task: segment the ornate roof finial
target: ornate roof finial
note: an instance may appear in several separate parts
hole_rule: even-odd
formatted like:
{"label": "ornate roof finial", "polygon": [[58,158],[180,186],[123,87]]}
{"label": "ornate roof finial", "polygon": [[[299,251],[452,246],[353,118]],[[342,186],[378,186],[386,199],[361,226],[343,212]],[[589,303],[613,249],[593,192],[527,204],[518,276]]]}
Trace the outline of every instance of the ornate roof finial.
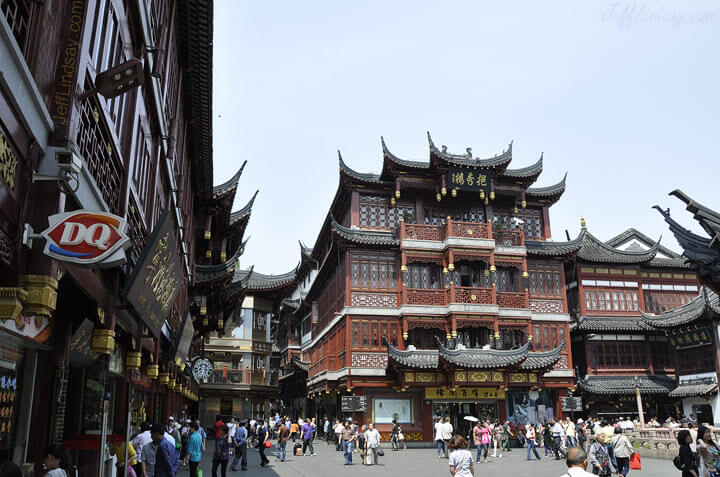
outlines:
{"label": "ornate roof finial", "polygon": [[586,221],[584,217],[581,217],[581,222],[580,220],[581,226],[581,228],[584,229],[586,228]]}
{"label": "ornate roof finial", "polygon": [[467,146],[466,151],[468,158],[472,158],[472,148]]}
{"label": "ornate roof finial", "polygon": [[441,147],[442,151],[443,154],[447,153],[447,147],[446,145],[442,145]]}

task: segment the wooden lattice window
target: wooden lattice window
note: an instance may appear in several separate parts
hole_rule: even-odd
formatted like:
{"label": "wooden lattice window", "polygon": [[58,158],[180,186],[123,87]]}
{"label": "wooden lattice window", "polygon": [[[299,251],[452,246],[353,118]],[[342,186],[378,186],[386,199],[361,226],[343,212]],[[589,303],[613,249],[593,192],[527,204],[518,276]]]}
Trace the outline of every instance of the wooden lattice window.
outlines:
{"label": "wooden lattice window", "polygon": [[[526,239],[542,239],[542,224],[541,211],[538,209],[519,209],[517,215],[509,210],[498,209],[493,212],[493,227],[497,230],[523,230]],[[520,220],[513,220],[515,218]]]}
{"label": "wooden lattice window", "polygon": [[137,263],[137,262],[148,237],[147,230],[140,214],[138,208],[133,199],[132,198],[127,213],[127,218],[131,241],[130,254],[133,264]]}
{"label": "wooden lattice window", "polygon": [[32,10],[34,3],[26,0],[0,0],[0,10],[5,17],[16,40],[21,51],[25,54],[29,35],[30,20],[32,16]]}
{"label": "wooden lattice window", "polygon": [[653,367],[657,370],[666,369],[671,369],[674,367],[672,357],[671,350],[668,342],[662,341],[655,341],[657,342],[652,342],[650,348]]}
{"label": "wooden lattice window", "polygon": [[467,262],[469,261],[457,261],[455,265],[455,270],[449,273],[449,277],[455,286],[466,287],[480,287],[489,288],[493,285],[489,273],[485,275],[486,266],[483,262],[477,261]]}
{"label": "wooden lattice window", "polygon": [[647,368],[647,359],[644,342],[611,341],[613,342],[594,342],[590,344],[590,360],[592,368],[619,368],[642,369]]}
{"label": "wooden lattice window", "polygon": [[418,349],[437,349],[437,339],[444,343],[445,339],[445,335],[444,331],[437,329],[414,328],[409,331],[408,342],[413,345]]}
{"label": "wooden lattice window", "polygon": [[356,289],[385,290],[397,290],[397,272],[396,257],[389,255],[379,255],[353,254],[351,266],[351,279],[352,287]]}
{"label": "wooden lattice window", "polygon": [[[527,340],[527,335],[524,331],[520,330],[500,330],[500,337],[501,349],[507,350],[516,348],[524,345]],[[556,344],[553,348],[558,345]]]}
{"label": "wooden lattice window", "polygon": [[390,197],[379,196],[364,194],[360,194],[359,205],[359,223],[360,227],[391,229],[398,227],[401,219],[415,217],[415,209],[411,202],[398,202],[395,207],[390,206]]}
{"label": "wooden lattice window", "polygon": [[619,312],[626,311],[633,312],[638,311],[638,294],[637,290],[621,289],[612,289],[584,288],[585,308],[590,311],[600,311]]}
{"label": "wooden lattice window", "polygon": [[715,351],[712,346],[704,346],[695,348],[677,351],[677,362],[678,366],[677,373],[688,374],[714,370],[714,359]]}
{"label": "wooden lattice window", "polygon": [[672,284],[664,283],[649,283],[645,282],[642,284],[644,299],[645,311],[649,313],[661,314],[661,313],[672,310],[688,303],[698,295],[698,289],[697,285]]}
{"label": "wooden lattice window", "polygon": [[465,210],[455,210],[431,207],[426,207],[424,210],[424,224],[429,225],[440,225],[444,224],[448,216],[455,221],[478,223],[486,222],[485,213],[484,208],[473,208]]}
{"label": "wooden lattice window", "polygon": [[151,170],[152,160],[144,129],[138,117],[137,122],[136,137],[132,178],[132,185],[143,211],[147,210],[150,176],[151,178]]}
{"label": "wooden lattice window", "polygon": [[561,325],[543,325],[534,327],[533,346],[536,351],[548,351],[553,349],[558,346],[565,339],[565,327]]}
{"label": "wooden lattice window", "polygon": [[529,285],[530,295],[537,296],[562,296],[563,292],[561,274],[562,272],[560,264],[551,262],[542,262],[528,261]]}
{"label": "wooden lattice window", "polygon": [[[355,347],[377,349],[385,349],[385,343],[389,343],[394,346],[397,346],[397,322],[378,320],[353,320],[352,325],[352,346]],[[344,333],[342,336],[342,347],[344,347]]]}
{"label": "wooden lattice window", "polygon": [[439,289],[441,281],[441,271],[438,265],[434,264],[418,263],[413,263],[406,266],[408,270],[405,279],[407,288],[428,289]]}
{"label": "wooden lattice window", "polygon": [[80,109],[80,121],[77,140],[77,145],[87,164],[88,170],[94,178],[111,212],[118,214],[122,181],[122,164],[110,139],[110,135],[98,111],[98,107],[94,100],[89,98],[81,102]]}
{"label": "wooden lattice window", "polygon": [[481,348],[490,343],[491,334],[491,330],[485,327],[466,327],[458,330],[457,339],[459,344],[463,345],[467,348]]}
{"label": "wooden lattice window", "polygon": [[520,291],[520,279],[518,270],[513,267],[497,267],[496,278],[497,291],[502,292],[516,292]]}

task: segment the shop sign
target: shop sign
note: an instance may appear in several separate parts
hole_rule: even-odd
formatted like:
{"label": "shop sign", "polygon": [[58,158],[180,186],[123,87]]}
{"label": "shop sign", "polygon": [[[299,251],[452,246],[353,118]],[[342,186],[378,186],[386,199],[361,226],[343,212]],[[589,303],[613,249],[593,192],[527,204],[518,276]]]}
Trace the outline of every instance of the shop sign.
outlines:
{"label": "shop sign", "polygon": [[561,408],[562,412],[583,411],[582,397],[561,397]]}
{"label": "shop sign", "polygon": [[489,399],[505,399],[505,391],[495,387],[457,387],[453,389],[446,387],[425,387],[425,399],[451,399],[466,400]]}
{"label": "shop sign", "polygon": [[0,321],[0,327],[11,331],[14,333],[38,342],[45,342],[52,334],[49,317],[45,316],[27,316],[19,315],[13,320],[9,319]]}
{"label": "shop sign", "polygon": [[341,396],[341,412],[367,412],[367,396]]}
{"label": "shop sign", "polygon": [[214,366],[213,362],[206,358],[197,358],[192,364],[192,374],[196,381],[199,382],[202,380],[209,379],[213,374],[214,370]]}
{"label": "shop sign", "polygon": [[127,225],[126,220],[113,214],[83,210],[79,210],[71,212],[56,214],[48,217],[49,227],[40,234],[46,239],[44,253],[53,258],[62,261],[99,268],[115,266],[126,261],[125,248],[130,247],[130,240],[126,233]]}
{"label": "shop sign", "polygon": [[172,215],[167,211],[162,214],[135,267],[124,293],[127,299],[141,316],[146,325],[155,336],[160,336],[162,327],[172,304],[184,280],[173,223]]}
{"label": "shop sign", "polygon": [[252,350],[253,352],[262,353],[271,353],[272,351],[272,344],[268,343],[253,341],[252,346]]}
{"label": "shop sign", "polygon": [[121,375],[124,370],[124,362],[123,353],[120,347],[116,345],[113,350],[109,357],[109,371],[116,374]]}
{"label": "shop sign", "polygon": [[704,327],[697,329],[675,333],[670,338],[670,342],[674,349],[678,350],[701,346],[709,345],[713,343],[712,335],[709,328]]}
{"label": "shop sign", "polygon": [[152,381],[147,375],[139,373],[141,371],[133,371],[130,376],[131,382],[135,384],[144,388],[148,388],[148,389],[152,387]]}
{"label": "shop sign", "polygon": [[187,358],[194,333],[194,328],[189,312],[185,316],[181,325],[181,331],[177,336],[173,350],[172,357],[173,361],[176,357],[180,357],[183,361]]}
{"label": "shop sign", "polygon": [[450,165],[448,169],[448,178],[447,176],[448,189],[454,189],[472,191],[481,191],[489,192],[491,187],[492,173],[490,169],[484,168],[478,168]]}
{"label": "shop sign", "polygon": [[15,408],[17,384],[17,378],[12,372],[4,370],[0,372],[0,448],[7,448],[14,430],[13,426],[15,414]]}
{"label": "shop sign", "polygon": [[98,355],[93,353],[91,345],[92,337],[94,329],[94,325],[92,321],[88,319],[85,319],[72,336],[70,344],[70,356],[71,362],[84,365],[90,365],[95,361]]}

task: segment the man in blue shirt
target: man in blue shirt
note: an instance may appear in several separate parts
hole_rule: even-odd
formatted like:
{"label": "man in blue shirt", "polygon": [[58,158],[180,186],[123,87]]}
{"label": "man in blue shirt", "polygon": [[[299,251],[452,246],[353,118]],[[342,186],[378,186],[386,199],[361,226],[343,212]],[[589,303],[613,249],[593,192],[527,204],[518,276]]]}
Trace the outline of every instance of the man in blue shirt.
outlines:
{"label": "man in blue shirt", "polygon": [[154,477],[175,477],[178,465],[178,455],[174,446],[168,440],[164,438],[164,430],[162,426],[158,424],[153,424],[150,429],[151,433],[151,437],[157,448],[155,459],[155,466]]}
{"label": "man in blue shirt", "polygon": [[189,464],[190,477],[198,477],[198,467],[202,457],[202,439],[198,431],[198,427],[196,423],[191,423],[189,426],[189,431],[190,435],[188,439],[187,448]]}
{"label": "man in blue shirt", "polygon": [[233,440],[236,447],[236,450],[231,467],[231,471],[237,471],[237,464],[240,459],[241,461],[241,471],[247,471],[247,455],[248,421],[244,420],[238,424]]}

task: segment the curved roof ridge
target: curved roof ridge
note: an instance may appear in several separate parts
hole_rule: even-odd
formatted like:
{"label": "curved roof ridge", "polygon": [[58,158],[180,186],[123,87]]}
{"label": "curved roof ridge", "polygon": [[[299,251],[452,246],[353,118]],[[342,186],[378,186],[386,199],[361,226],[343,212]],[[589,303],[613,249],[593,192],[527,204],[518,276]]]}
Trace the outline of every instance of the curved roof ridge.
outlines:
{"label": "curved roof ridge", "polygon": [[680,190],[676,189],[668,194],[676,197],[686,204],[686,210],[692,213],[694,217],[705,231],[711,238],[711,246],[717,246],[720,241],[720,213],[717,212],[705,206],[694,200]]}
{"label": "curved roof ridge", "polygon": [[380,174],[366,173],[361,173],[354,170],[349,167],[345,162],[342,157],[340,149],[338,153],[339,168],[341,175],[344,174],[357,180],[368,182],[376,183],[380,183],[384,182],[380,179]]}
{"label": "curved roof ridge", "polygon": [[349,228],[342,225],[337,222],[332,214],[330,214],[330,222],[331,230],[346,240],[361,244],[374,245],[399,245],[400,242],[397,236],[396,232],[388,231],[366,230]]}
{"label": "curved roof ridge", "polygon": [[[605,241],[605,243],[613,247],[616,247],[625,242],[633,236],[637,236],[643,241],[652,245],[653,241],[650,237],[633,227],[631,227]],[[677,258],[681,256],[679,254],[659,244],[658,250],[670,258]]]}
{"label": "curved roof ridge", "polygon": [[480,167],[493,167],[509,164],[512,159],[512,151],[513,141],[510,142],[507,150],[503,150],[503,152],[490,158],[472,158],[472,148],[466,148],[466,154],[462,155],[452,154],[447,152],[444,145],[442,151],[437,149],[428,130],[427,134],[431,156],[433,154],[449,163],[458,165]]}
{"label": "curved roof ridge", "polygon": [[581,258],[588,261],[598,263],[624,263],[631,264],[647,262],[654,258],[657,252],[660,241],[659,239],[650,249],[643,251],[635,251],[621,250],[613,247],[600,240],[589,232],[585,232],[583,244],[577,254]]}
{"label": "curved roof ridge", "polygon": [[564,192],[566,185],[566,181],[568,173],[566,172],[561,180],[557,183],[549,186],[539,187],[533,187],[526,189],[526,194],[529,195],[539,196],[543,197],[556,195],[556,194]]}
{"label": "curved roof ridge", "polygon": [[526,240],[525,245],[528,255],[557,256],[569,255],[578,252],[582,246],[586,232],[584,227],[575,239],[563,242],[532,240]]}
{"label": "curved roof ridge", "polygon": [[392,153],[387,146],[384,140],[384,136],[381,136],[381,144],[384,158],[386,158],[395,163],[402,166],[420,169],[425,169],[429,168],[430,162],[408,160],[402,159]]}
{"label": "curved roof ridge", "polygon": [[543,169],[543,157],[544,153],[541,153],[540,158],[534,163],[530,165],[523,167],[515,169],[506,169],[502,175],[507,177],[518,178],[525,178],[540,174]]}
{"label": "curved roof ridge", "polygon": [[551,350],[538,352],[536,351],[528,351],[526,360],[520,364],[520,368],[526,370],[547,368],[552,366],[559,361],[562,355],[562,351],[565,347],[565,340],[563,340],[557,347]]}
{"label": "curved roof ridge", "polygon": [[714,291],[707,287],[703,287],[702,293],[708,306],[716,315],[720,315],[720,298]]}
{"label": "curved roof ridge", "polygon": [[240,177],[247,163],[246,159],[238,170],[230,179],[225,182],[213,187],[212,192],[214,198],[224,194],[237,187]]}
{"label": "curved roof ridge", "polygon": [[529,341],[519,348],[511,350],[481,349],[476,348],[451,350],[447,348],[437,339],[439,353],[442,358],[447,361],[454,364],[470,368],[492,368],[516,365],[524,361],[528,357]]}
{"label": "curved roof ridge", "polygon": [[388,357],[393,360],[405,366],[417,368],[437,368],[439,365],[439,354],[438,350],[401,350],[388,343],[387,347],[388,351]]}
{"label": "curved roof ridge", "polygon": [[[664,312],[659,315],[650,314],[640,310],[643,321],[649,325],[656,328],[665,328],[690,323],[701,317],[704,313],[708,306],[708,297],[704,287],[700,294],[689,302],[675,309]],[[713,294],[715,302],[717,299],[717,295]]]}
{"label": "curved roof ridge", "polygon": [[232,225],[239,220],[247,216],[251,213],[254,202],[259,192],[259,189],[255,191],[255,192],[247,204],[239,210],[231,212],[230,217],[229,223]]}

